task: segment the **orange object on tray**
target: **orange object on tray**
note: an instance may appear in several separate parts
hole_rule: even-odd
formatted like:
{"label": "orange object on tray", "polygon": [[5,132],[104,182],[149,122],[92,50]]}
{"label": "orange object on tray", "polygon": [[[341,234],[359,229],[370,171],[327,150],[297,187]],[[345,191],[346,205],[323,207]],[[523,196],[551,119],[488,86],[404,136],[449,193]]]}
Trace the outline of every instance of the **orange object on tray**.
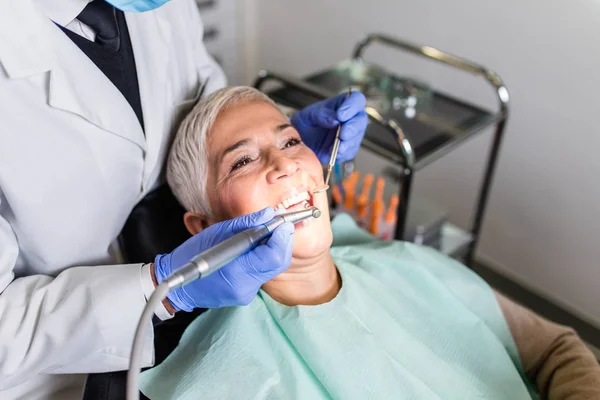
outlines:
{"label": "orange object on tray", "polygon": [[366,206],[368,205],[369,197],[372,183],[374,178],[372,174],[366,174],[363,180],[363,185],[361,191],[361,193],[358,199],[358,205],[364,204]]}
{"label": "orange object on tray", "polygon": [[374,202],[380,202],[383,206],[383,194],[385,185],[385,181],[384,178],[380,177],[376,179],[376,186],[375,193]]}
{"label": "orange object on tray", "polygon": [[345,193],[345,207],[347,212],[351,212],[354,210],[355,190],[359,177],[359,173],[355,171],[343,182]]}
{"label": "orange object on tray", "polygon": [[399,203],[399,199],[397,195],[391,195],[390,201],[387,212],[385,216],[381,236],[380,234],[381,239],[385,240],[389,240],[393,239],[397,217],[397,208]]}
{"label": "orange object on tray", "polygon": [[397,208],[399,203],[399,199],[398,195],[392,195],[390,199],[390,202],[385,218],[386,223],[392,224],[396,222],[397,216]]}
{"label": "orange object on tray", "polygon": [[370,232],[375,235],[379,235],[380,231],[380,226],[383,215],[385,211],[385,207],[383,199],[383,193],[385,185],[385,181],[382,177],[378,177],[376,181],[376,185],[375,196],[371,206],[371,217],[369,227]]}
{"label": "orange object on tray", "polygon": [[383,203],[378,202],[374,201],[371,207],[371,215],[369,227],[369,232],[377,236],[380,232],[380,228],[381,218],[384,212],[384,207]]}
{"label": "orange object on tray", "polygon": [[364,178],[360,196],[358,198],[356,204],[356,212],[359,225],[364,226],[368,226],[368,222],[367,217],[368,212],[369,198],[371,186],[374,178],[372,174],[367,174]]}

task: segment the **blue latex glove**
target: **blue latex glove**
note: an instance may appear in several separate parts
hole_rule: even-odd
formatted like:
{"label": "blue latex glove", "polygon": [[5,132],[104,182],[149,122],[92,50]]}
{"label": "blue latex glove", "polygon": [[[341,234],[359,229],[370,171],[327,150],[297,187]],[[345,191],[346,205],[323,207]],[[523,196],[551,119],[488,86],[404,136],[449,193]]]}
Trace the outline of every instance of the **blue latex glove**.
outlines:
{"label": "blue latex glove", "polygon": [[368,116],[364,110],[366,103],[365,97],[361,92],[355,91],[348,96],[344,93],[337,96],[311,105],[299,111],[292,116],[291,123],[298,131],[304,143],[315,152],[321,164],[328,164],[338,125],[342,123],[340,134],[341,139],[337,158],[337,162],[344,162],[353,159],[358,151],[368,123]]}
{"label": "blue latex glove", "polygon": [[[255,297],[262,285],[287,269],[290,265],[293,242],[292,238],[294,230],[293,224],[285,223],[275,229],[272,235],[267,241],[206,277],[192,282],[185,286],[170,291],[167,297],[176,310],[190,311],[195,308],[214,308],[230,306],[248,305]],[[171,253],[157,256],[154,264],[156,280],[159,284],[173,271],[189,262],[196,255],[241,231],[267,222],[275,216],[275,211],[270,207],[260,211],[213,225],[189,239]]]}

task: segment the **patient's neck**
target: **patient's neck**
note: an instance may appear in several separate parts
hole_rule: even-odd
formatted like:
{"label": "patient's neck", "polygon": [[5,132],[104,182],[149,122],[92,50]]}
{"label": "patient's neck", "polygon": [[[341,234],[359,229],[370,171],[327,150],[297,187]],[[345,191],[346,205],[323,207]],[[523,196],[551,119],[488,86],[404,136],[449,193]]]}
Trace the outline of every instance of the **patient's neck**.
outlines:
{"label": "patient's neck", "polygon": [[337,294],[341,287],[341,280],[332,258],[328,251],[326,253],[312,259],[306,259],[300,260],[293,258],[290,268],[286,271],[270,281],[261,286],[271,297],[280,303],[288,306],[305,305],[316,305],[325,303],[333,299]]}

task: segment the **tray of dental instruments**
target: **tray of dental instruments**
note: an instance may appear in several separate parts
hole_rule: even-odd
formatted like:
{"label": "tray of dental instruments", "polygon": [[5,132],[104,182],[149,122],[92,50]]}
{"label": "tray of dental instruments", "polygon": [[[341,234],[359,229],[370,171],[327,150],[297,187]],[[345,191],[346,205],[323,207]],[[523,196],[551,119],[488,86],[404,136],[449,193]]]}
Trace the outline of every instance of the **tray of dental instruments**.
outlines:
{"label": "tray of dental instruments", "polygon": [[[367,98],[367,111],[372,120],[379,122],[370,126],[365,136],[365,146],[378,153],[384,153],[386,157],[398,164],[418,170],[447,153],[458,144],[484,128],[505,119],[507,115],[508,94],[501,79],[492,71],[472,62],[427,46],[416,45],[399,39],[380,34],[369,34],[356,45],[351,58],[305,77],[301,80],[320,94],[315,96],[293,86],[286,85],[268,93],[277,101],[296,108],[300,108],[326,97],[347,91],[349,87],[363,92]],[[363,58],[363,54],[367,47],[375,42],[441,63],[484,79],[495,89],[500,105],[498,111],[491,111],[445,94],[432,88],[425,82],[401,76]]]}
{"label": "tray of dental instruments", "polygon": [[[414,168],[419,169],[445,154],[444,148],[456,145],[487,126],[499,120],[502,116],[434,91],[424,83],[391,74],[375,64],[359,59],[345,61],[328,69],[308,76],[303,80],[316,87],[325,94],[330,95],[345,92],[348,87],[362,91],[367,98],[367,110],[371,117],[375,116],[381,121],[394,121],[409,142],[414,155]],[[385,152],[388,158],[401,165],[406,163],[396,135],[390,133],[389,127],[385,124],[371,124],[365,135],[366,146]],[[289,86],[285,86],[268,93],[272,99],[298,109],[321,99]]]}

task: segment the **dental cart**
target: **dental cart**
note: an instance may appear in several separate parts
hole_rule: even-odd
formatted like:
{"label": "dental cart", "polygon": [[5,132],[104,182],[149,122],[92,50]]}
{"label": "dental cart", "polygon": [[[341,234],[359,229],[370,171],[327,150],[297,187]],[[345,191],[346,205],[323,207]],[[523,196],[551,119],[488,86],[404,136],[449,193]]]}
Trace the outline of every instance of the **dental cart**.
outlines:
{"label": "dental cart", "polygon": [[[395,239],[406,239],[412,197],[411,190],[414,173],[442,157],[485,128],[494,126],[493,138],[484,168],[483,175],[469,229],[465,230],[447,221],[441,227],[439,250],[462,261],[467,265],[471,264],[479,238],[490,188],[508,115],[508,92],[499,76],[486,68],[464,59],[427,46],[417,45],[381,34],[370,34],[357,44],[350,59],[301,79],[296,79],[262,70],[255,82],[255,87],[265,92],[277,102],[294,109],[299,109],[312,103],[340,93],[350,87],[363,91],[367,98],[366,110],[370,120],[362,145],[355,161],[361,160],[369,168],[361,170],[392,178],[398,185],[399,195],[395,233]],[[439,92],[417,81],[411,80],[389,72],[378,65],[363,58],[364,51],[374,42],[389,46],[394,49],[435,61],[484,79],[493,87],[499,103],[499,111],[492,112]],[[275,88],[268,88],[267,83],[275,83]]]}

